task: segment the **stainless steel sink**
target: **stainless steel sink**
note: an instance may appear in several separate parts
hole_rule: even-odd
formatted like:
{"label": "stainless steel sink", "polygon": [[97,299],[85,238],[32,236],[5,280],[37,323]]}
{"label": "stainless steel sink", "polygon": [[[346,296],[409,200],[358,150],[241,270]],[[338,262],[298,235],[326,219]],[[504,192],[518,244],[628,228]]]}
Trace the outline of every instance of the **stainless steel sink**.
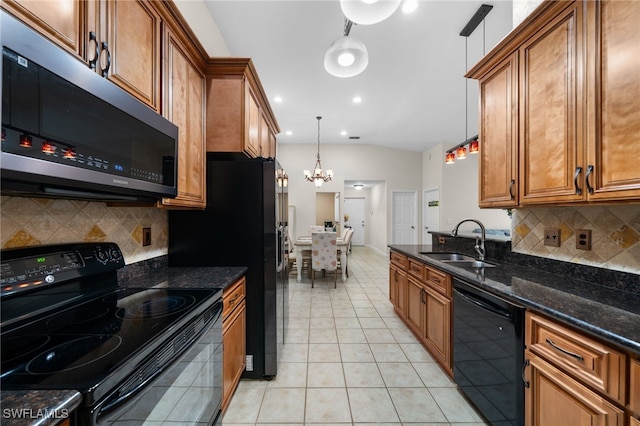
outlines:
{"label": "stainless steel sink", "polygon": [[485,268],[496,267],[497,265],[493,264],[483,261],[477,260],[470,256],[458,253],[436,252],[419,252],[423,255],[432,259],[440,261],[444,263],[450,264],[452,266],[462,267],[481,268]]}
{"label": "stainless steel sink", "polygon": [[446,263],[450,264],[453,266],[463,267],[480,268],[489,268],[496,267],[497,265],[489,263],[483,261],[473,260],[465,260],[457,261],[453,260],[455,261],[446,261]]}
{"label": "stainless steel sink", "polygon": [[458,261],[471,261],[475,260],[473,257],[457,253],[429,252],[422,252],[419,254],[422,254],[433,259],[445,262]]}

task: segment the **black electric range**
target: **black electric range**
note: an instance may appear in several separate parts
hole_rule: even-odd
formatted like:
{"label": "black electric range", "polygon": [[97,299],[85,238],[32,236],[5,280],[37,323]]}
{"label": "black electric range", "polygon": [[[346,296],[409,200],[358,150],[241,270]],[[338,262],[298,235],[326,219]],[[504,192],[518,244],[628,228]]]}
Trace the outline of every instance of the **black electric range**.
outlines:
{"label": "black electric range", "polygon": [[[167,399],[166,395],[185,390],[185,370],[200,370],[198,382],[194,376],[192,393],[212,395],[201,405],[207,409],[194,414],[193,410],[183,418],[172,418],[169,412],[160,420],[179,421],[184,424],[203,422],[214,423],[219,412],[222,381],[221,368],[222,341],[221,322],[221,289],[121,288],[117,285],[117,270],[125,265],[118,245],[101,243],[62,245],[2,251],[1,300],[1,366],[0,385],[3,390],[47,390],[70,389],[79,391],[83,396],[78,415],[78,424],[117,423],[141,424],[148,420],[158,420],[158,410],[152,410],[157,405],[166,408],[167,400],[174,404],[178,413],[180,404],[178,399]],[[180,386],[172,386],[171,378],[182,376]],[[142,405],[149,408],[147,413],[139,413]]]}

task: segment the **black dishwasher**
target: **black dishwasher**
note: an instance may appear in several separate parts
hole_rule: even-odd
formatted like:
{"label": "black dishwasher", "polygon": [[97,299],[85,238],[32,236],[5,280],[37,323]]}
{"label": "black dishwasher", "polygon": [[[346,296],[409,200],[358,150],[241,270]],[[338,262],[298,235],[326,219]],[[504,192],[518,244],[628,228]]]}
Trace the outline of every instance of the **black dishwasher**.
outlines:
{"label": "black dishwasher", "polygon": [[524,425],[524,386],[521,375],[524,358],[524,309],[493,296],[467,283],[454,278],[454,325],[454,378],[456,383],[466,396],[492,425]]}

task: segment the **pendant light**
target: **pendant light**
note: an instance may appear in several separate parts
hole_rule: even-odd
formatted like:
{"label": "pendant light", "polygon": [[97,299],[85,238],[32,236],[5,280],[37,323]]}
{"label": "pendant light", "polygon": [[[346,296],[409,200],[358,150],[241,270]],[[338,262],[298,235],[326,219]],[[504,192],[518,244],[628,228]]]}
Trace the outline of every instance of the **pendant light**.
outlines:
{"label": "pendant light", "polygon": [[340,0],[341,9],[345,16],[351,21],[360,25],[368,25],[375,24],[384,20],[391,16],[400,5],[401,0]]}
{"label": "pendant light", "polygon": [[344,35],[334,41],[330,46],[325,54],[324,61],[324,66],[327,72],[335,77],[346,78],[355,76],[361,73],[368,66],[368,53],[365,45],[358,39],[349,35],[353,22],[345,18]]}
{"label": "pendant light", "polygon": [[317,160],[312,174],[310,170],[304,170],[304,176],[307,181],[314,183],[317,188],[321,187],[323,183],[331,180],[333,175],[333,171],[328,169],[327,169],[325,174],[322,169],[320,157],[320,121],[323,117],[319,116],[315,118],[317,118],[318,122],[318,134],[317,157],[316,155]]}

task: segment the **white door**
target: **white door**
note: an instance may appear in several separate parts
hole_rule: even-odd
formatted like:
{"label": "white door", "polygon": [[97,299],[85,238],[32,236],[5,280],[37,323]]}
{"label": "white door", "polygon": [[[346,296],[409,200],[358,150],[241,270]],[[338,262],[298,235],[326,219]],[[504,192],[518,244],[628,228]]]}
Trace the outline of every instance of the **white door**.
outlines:
{"label": "white door", "polygon": [[423,196],[423,237],[422,244],[431,244],[431,235],[428,231],[439,231],[439,189],[425,190]]}
{"label": "white door", "polygon": [[417,244],[418,229],[417,218],[417,195],[416,191],[394,191],[392,197],[393,244]]}
{"label": "white door", "polygon": [[365,198],[344,198],[344,210],[345,216],[348,216],[348,220],[345,221],[345,225],[351,226],[354,231],[351,242],[352,245],[361,246],[365,244]]}

